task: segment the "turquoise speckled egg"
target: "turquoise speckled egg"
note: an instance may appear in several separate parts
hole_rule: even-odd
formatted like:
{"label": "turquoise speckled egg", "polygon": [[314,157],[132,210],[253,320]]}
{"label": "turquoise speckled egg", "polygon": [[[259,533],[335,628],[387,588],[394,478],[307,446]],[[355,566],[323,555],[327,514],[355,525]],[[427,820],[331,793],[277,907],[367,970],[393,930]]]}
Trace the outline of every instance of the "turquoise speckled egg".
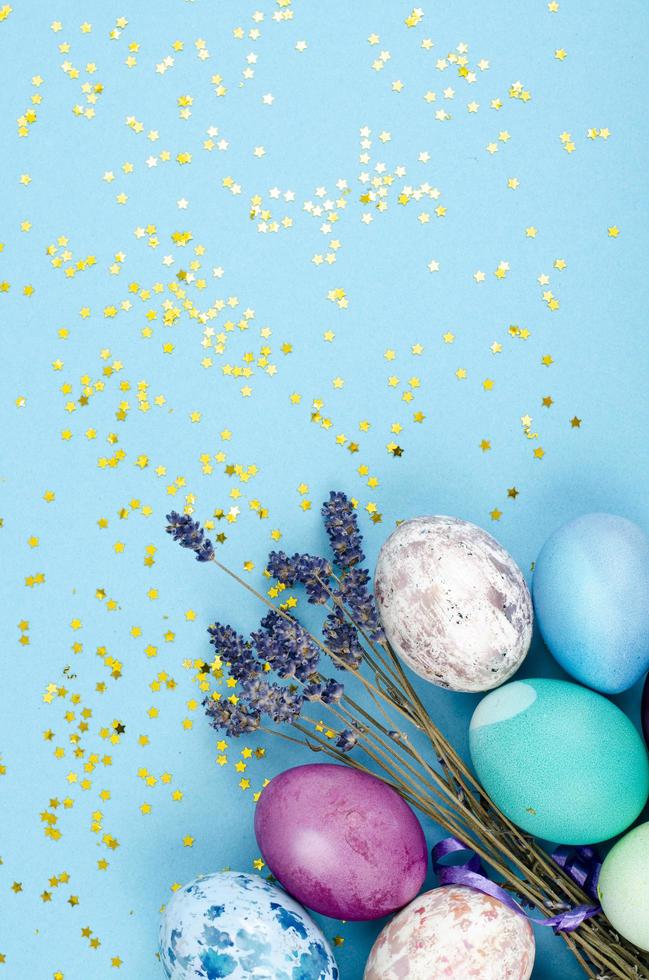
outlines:
{"label": "turquoise speckled egg", "polygon": [[604,693],[618,693],[631,687],[649,668],[649,538],[641,528],[624,518],[608,514],[595,513],[582,516],[562,526],[547,540],[536,562],[532,589],[537,624],[548,647],[556,659],[569,674],[581,682]]}
{"label": "turquoise speckled egg", "polygon": [[283,891],[256,876],[235,872],[222,872],[201,877],[175,892],[169,902],[161,921],[159,941],[161,961],[166,975],[171,980],[215,980],[222,978],[237,980],[339,980],[339,973],[327,941],[303,908]]}
{"label": "turquoise speckled egg", "polygon": [[474,768],[487,793],[512,822],[538,837],[561,844],[588,844],[606,840],[624,831],[638,816],[649,795],[649,761],[640,735],[630,719],[612,702],[590,690],[565,681],[548,679],[514,681],[487,695],[476,707],[470,726],[470,750]]}
{"label": "turquoise speckled egg", "polygon": [[601,870],[598,886],[598,895],[605,914],[617,931],[628,940],[642,949],[649,950],[649,823],[643,823],[629,832],[617,842],[606,857]]}

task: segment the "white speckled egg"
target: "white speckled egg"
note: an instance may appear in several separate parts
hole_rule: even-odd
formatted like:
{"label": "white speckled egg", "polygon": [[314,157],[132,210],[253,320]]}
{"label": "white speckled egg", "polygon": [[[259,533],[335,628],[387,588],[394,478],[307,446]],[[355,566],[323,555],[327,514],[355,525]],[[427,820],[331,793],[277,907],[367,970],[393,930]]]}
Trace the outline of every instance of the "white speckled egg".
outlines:
{"label": "white speckled egg", "polygon": [[532,633],[532,604],[528,589],[520,570],[510,555],[484,530],[470,523],[453,517],[429,516],[406,521],[394,531],[381,548],[375,574],[375,594],[386,636],[396,654],[418,674],[434,684],[457,691],[472,692],[489,690],[509,680],[527,655]]}
{"label": "white speckled egg", "polygon": [[468,887],[454,885],[439,887],[421,895],[399,913],[381,932],[372,949],[364,973],[364,980],[497,980],[527,980],[531,976],[535,955],[535,940],[529,921],[494,898]]}
{"label": "white speckled egg", "polygon": [[643,823],[629,832],[616,843],[605,859],[601,871],[598,886],[598,894],[604,913],[617,931],[628,940],[642,949],[649,950],[649,823]]}

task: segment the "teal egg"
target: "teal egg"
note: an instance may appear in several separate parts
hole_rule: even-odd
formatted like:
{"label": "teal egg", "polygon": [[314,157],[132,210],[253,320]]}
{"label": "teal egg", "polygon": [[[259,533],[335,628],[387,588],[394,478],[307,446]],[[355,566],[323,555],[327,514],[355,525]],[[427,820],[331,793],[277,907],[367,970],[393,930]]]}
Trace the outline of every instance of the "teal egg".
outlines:
{"label": "teal egg", "polygon": [[483,698],[472,716],[469,739],[472,762],[479,779],[492,800],[513,823],[537,837],[561,844],[592,844],[622,833],[638,816],[649,795],[649,763],[642,739],[630,719],[611,701],[592,691],[569,682],[550,679],[527,679],[506,684]]}
{"label": "teal egg", "polygon": [[603,513],[591,513],[579,517],[556,530],[543,546],[536,563],[532,586],[536,622],[547,646],[561,666],[578,681],[604,693],[618,693],[629,688],[649,670],[649,537],[638,525],[622,517]]}
{"label": "teal egg", "polygon": [[598,883],[598,894],[604,913],[617,931],[632,943],[644,950],[649,950],[649,823],[643,823],[630,831],[616,843],[604,860]]}

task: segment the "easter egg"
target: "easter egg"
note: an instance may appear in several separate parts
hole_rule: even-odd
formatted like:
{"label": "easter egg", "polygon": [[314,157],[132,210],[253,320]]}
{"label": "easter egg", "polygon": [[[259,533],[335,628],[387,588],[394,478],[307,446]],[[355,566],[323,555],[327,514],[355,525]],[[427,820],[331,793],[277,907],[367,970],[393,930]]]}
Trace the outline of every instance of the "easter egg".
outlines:
{"label": "easter egg", "polygon": [[383,544],[377,562],[374,585],[377,603],[386,636],[395,653],[418,674],[434,684],[457,691],[475,692],[495,688],[511,677],[527,654],[532,635],[532,604],[526,584],[516,563],[494,538],[475,525],[453,517],[429,516],[403,522]]}
{"label": "easter egg", "polygon": [[487,695],[478,705],[471,720],[469,737],[471,758],[478,777],[492,800],[512,822],[538,837],[561,844],[589,844],[606,840],[624,831],[637,818],[649,795],[649,763],[641,736],[629,718],[612,702],[588,689],[566,681],[547,679],[527,679],[513,682]]}
{"label": "easter egg", "polygon": [[325,915],[348,920],[368,920],[381,917],[406,904],[419,892],[426,874],[427,853],[424,835],[419,821],[407,803],[391,788],[375,777],[349,767],[327,764],[309,764],[290,769],[274,777],[262,792],[255,811],[255,833],[262,854],[269,868],[284,887],[304,905]]}
{"label": "easter egg", "polygon": [[615,844],[606,857],[601,869],[598,885],[598,896],[604,912],[615,929],[629,941],[644,950],[649,950],[649,823],[643,823],[630,831]]}
{"label": "easter egg", "polygon": [[274,980],[339,980],[339,972],[327,941],[307,913],[288,895],[259,877],[237,872],[223,872],[200,877],[174,893],[162,917],[159,939],[161,962],[169,980],[212,980],[216,978]]}
{"label": "easter egg", "polygon": [[364,980],[478,980],[527,980],[531,976],[535,955],[535,940],[529,921],[494,898],[468,887],[451,885],[439,887],[420,896],[397,915],[381,932],[372,949],[364,973]]}
{"label": "easter egg", "polygon": [[649,668],[649,538],[639,526],[621,517],[593,512],[563,525],[552,534],[543,547],[536,563],[533,579],[533,595],[536,619],[545,643],[555,658],[568,673],[581,682],[603,693],[618,693],[631,687]]}
{"label": "easter egg", "polygon": [[649,673],[645,679],[643,688],[641,704],[641,721],[646,744],[649,746]]}

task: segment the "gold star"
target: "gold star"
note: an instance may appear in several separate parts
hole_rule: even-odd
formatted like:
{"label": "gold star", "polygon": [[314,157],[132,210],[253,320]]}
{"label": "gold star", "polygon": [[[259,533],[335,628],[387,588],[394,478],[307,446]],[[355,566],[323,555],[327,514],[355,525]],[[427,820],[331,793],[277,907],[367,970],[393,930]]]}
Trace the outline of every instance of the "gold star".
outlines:
{"label": "gold star", "polygon": [[571,427],[575,428],[579,428],[581,425],[582,420],[576,416],[574,416],[570,421]]}
{"label": "gold star", "polygon": [[508,488],[507,492],[508,498],[515,499],[516,499],[519,494],[519,493],[518,489],[514,486],[515,487]]}

